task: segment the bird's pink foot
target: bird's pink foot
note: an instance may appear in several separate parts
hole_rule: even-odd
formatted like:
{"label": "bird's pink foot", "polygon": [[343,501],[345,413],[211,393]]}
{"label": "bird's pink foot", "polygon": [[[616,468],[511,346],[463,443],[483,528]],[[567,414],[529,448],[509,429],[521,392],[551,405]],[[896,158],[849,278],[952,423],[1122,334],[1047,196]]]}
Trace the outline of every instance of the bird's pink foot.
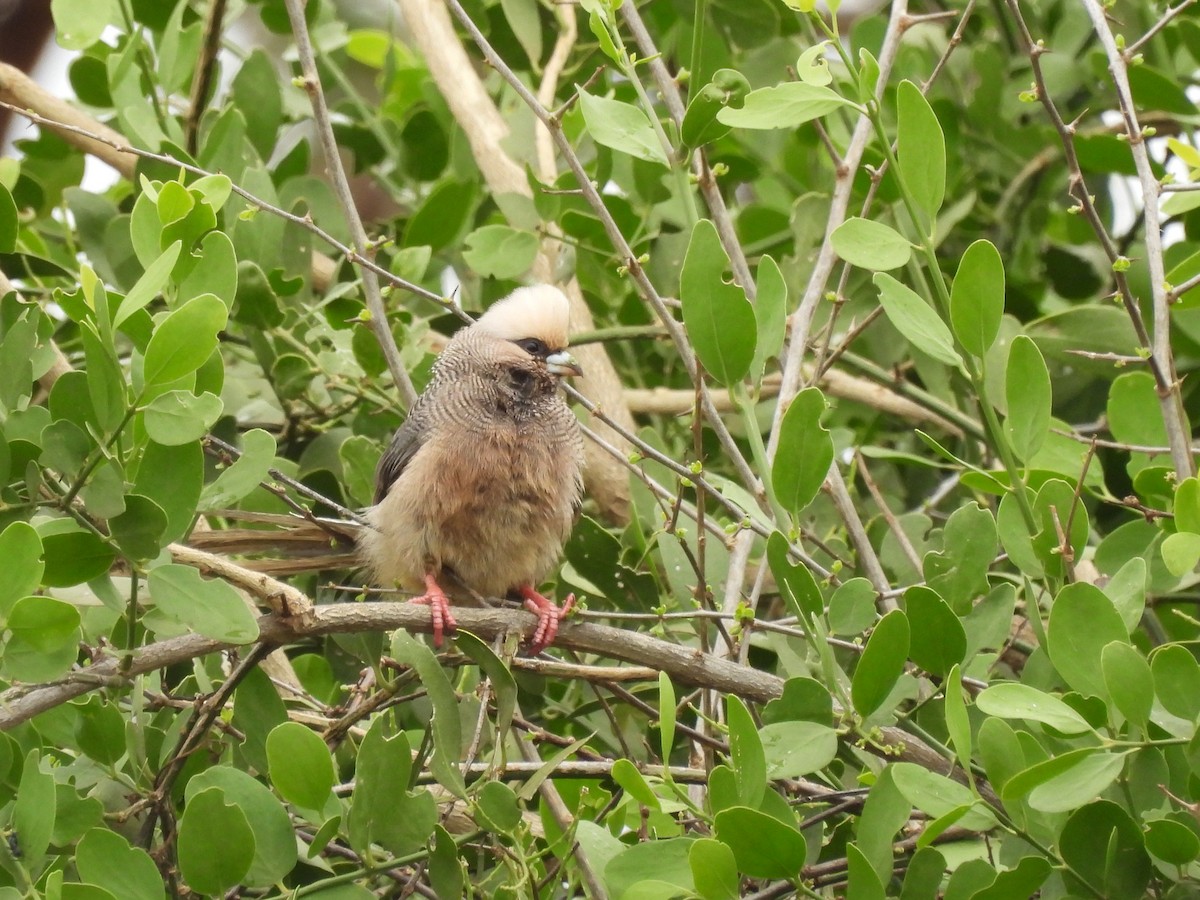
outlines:
{"label": "bird's pink foot", "polygon": [[452,632],[456,630],[457,624],[450,610],[450,603],[449,599],[439,585],[433,575],[425,575],[426,593],[411,600],[411,602],[430,606],[434,646],[440,648],[444,641],[444,635],[447,631]]}
{"label": "bird's pink foot", "polygon": [[573,609],[575,602],[574,594],[569,595],[561,609],[552,601],[540,594],[530,585],[524,585],[518,588],[518,592],[523,599],[525,608],[539,617],[529,648],[531,655],[536,655],[553,643],[561,621]]}

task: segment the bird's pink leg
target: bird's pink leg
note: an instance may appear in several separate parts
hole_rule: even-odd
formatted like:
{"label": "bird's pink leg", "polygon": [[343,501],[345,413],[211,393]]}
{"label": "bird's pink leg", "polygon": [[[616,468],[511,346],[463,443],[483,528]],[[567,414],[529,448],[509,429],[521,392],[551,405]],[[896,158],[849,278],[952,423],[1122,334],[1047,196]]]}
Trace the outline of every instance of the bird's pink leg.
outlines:
{"label": "bird's pink leg", "polygon": [[440,648],[444,641],[444,633],[448,631],[452,632],[456,630],[457,624],[450,611],[450,601],[438,584],[433,574],[427,573],[424,577],[426,588],[426,593],[420,596],[412,598],[411,602],[430,606],[431,613],[434,643],[436,647]]}
{"label": "bird's pink leg", "polygon": [[523,598],[525,607],[531,612],[538,616],[538,622],[530,644],[530,653],[536,655],[552,643],[558,631],[560,622],[574,607],[575,599],[574,594],[569,595],[561,609],[556,604],[539,593],[530,585],[526,584],[517,588],[517,592]]}

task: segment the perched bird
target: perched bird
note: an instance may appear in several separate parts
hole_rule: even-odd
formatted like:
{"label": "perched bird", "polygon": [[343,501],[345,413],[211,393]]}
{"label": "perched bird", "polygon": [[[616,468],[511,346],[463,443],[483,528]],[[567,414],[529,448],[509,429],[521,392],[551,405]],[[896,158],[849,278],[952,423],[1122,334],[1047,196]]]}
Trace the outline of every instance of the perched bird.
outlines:
{"label": "perched bird", "polygon": [[366,515],[370,525],[359,538],[360,551],[376,583],[424,592],[412,601],[430,605],[435,645],[441,646],[444,632],[456,628],[447,593],[456,582],[486,596],[516,595],[539,620],[530,645],[535,654],[553,642],[561,616],[571,608],[573,596],[560,609],[536,590],[536,585],[555,566],[578,513],[582,490],[583,444],[580,429],[558,386],[559,377],[582,374],[579,366],[567,351],[569,300],[551,285],[520,288],[493,305],[473,324],[457,332],[434,363],[432,377],[382,457],[377,470],[375,504]]}

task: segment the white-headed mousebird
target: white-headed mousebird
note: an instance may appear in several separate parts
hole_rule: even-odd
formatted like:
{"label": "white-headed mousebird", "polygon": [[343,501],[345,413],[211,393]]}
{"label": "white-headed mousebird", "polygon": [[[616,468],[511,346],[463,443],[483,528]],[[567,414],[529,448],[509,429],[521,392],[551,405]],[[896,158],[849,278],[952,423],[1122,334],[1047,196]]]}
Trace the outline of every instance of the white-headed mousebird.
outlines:
{"label": "white-headed mousebird", "polygon": [[458,583],[486,596],[516,595],[539,618],[529,649],[537,654],[554,640],[561,616],[572,607],[573,596],[560,608],[539,593],[536,586],[555,566],[581,507],[583,448],[580,428],[560,389],[559,378],[582,373],[567,349],[569,301],[556,287],[539,285],[519,289],[490,307],[475,323],[457,332],[434,363],[431,380],[396,433],[377,468],[375,504],[366,515],[371,526],[359,538],[359,549],[376,583],[419,592],[413,601],[430,605],[435,645],[441,645],[445,631],[456,628],[449,599]]}

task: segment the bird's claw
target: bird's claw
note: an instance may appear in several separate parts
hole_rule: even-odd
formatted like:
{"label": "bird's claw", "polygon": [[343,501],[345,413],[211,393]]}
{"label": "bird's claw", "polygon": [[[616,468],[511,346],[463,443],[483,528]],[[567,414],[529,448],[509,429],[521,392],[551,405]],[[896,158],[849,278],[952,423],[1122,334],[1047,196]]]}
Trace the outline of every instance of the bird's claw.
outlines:
{"label": "bird's claw", "polygon": [[569,595],[561,608],[529,586],[520,589],[526,609],[538,616],[538,622],[530,642],[529,653],[535,656],[552,644],[556,636],[561,622],[574,608],[575,598],[574,594]]}
{"label": "bird's claw", "polygon": [[433,638],[435,647],[440,648],[444,642],[444,636],[446,632],[454,632],[457,628],[457,624],[450,610],[450,601],[444,592],[432,577],[426,577],[426,594],[413,598],[410,602],[430,606]]}

